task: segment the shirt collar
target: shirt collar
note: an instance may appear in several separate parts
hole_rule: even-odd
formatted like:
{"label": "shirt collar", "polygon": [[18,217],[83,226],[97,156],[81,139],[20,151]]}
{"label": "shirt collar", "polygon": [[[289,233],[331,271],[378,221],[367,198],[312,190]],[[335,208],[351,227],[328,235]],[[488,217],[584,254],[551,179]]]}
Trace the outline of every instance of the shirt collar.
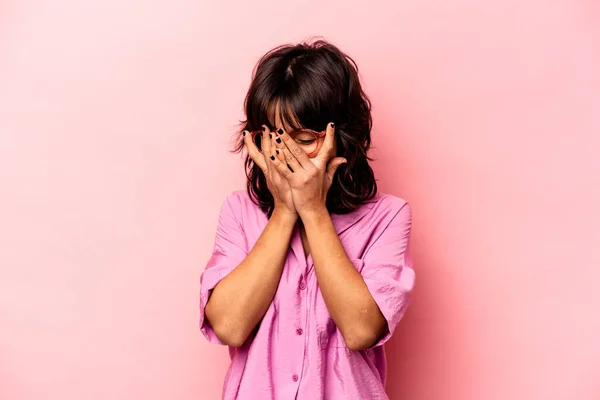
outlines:
{"label": "shirt collar", "polygon": [[331,218],[334,226],[339,236],[341,234],[361,220],[364,217],[373,210],[380,198],[380,194],[378,192],[372,199],[368,200],[362,204],[357,209],[345,214],[331,214]]}

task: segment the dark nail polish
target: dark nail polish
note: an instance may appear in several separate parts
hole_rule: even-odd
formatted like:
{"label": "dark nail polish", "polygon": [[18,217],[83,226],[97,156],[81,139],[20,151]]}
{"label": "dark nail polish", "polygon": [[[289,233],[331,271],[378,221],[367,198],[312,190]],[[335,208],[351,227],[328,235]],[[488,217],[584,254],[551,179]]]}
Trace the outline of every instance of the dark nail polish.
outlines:
{"label": "dark nail polish", "polygon": [[277,138],[276,141],[278,144],[281,143],[281,138]]}
{"label": "dark nail polish", "polygon": [[246,135],[246,131],[245,131],[242,132],[244,137]]}
{"label": "dark nail polish", "polygon": [[277,133],[280,135],[281,135],[285,132],[281,129],[282,128],[278,129]]}
{"label": "dark nail polish", "polygon": [[265,126],[262,126],[262,131],[265,132],[266,130]]}
{"label": "dark nail polish", "polygon": [[329,125],[331,125],[331,128],[335,128],[335,124],[333,122]]}
{"label": "dark nail polish", "polygon": [[272,155],[270,156],[271,160],[275,160],[275,157]]}
{"label": "dark nail polish", "polygon": [[276,154],[279,154],[279,150],[276,150]]}
{"label": "dark nail polish", "polygon": [[269,134],[269,138],[271,139],[272,138],[272,134]]}

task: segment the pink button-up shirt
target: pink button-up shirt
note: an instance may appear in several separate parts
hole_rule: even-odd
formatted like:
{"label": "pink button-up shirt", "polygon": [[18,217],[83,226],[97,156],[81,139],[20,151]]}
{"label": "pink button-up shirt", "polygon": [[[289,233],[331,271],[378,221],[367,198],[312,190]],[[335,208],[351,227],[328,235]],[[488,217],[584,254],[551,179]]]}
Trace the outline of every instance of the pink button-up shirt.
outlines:
{"label": "pink button-up shirt", "polygon": [[[389,332],[366,350],[358,351],[348,349],[342,336],[331,317],[321,293],[311,257],[305,257],[298,227],[294,231],[278,289],[255,334],[240,348],[230,348],[231,363],[225,379],[222,399],[229,400],[364,400],[389,399],[385,392],[386,364],[383,344],[390,338],[408,305],[415,278],[409,247],[411,223],[411,208],[405,200],[389,195],[378,194],[375,198],[349,214],[342,215],[332,214],[331,218],[349,258],[362,276],[370,292],[388,323]],[[250,199],[245,191],[238,191],[228,196],[221,208],[213,253],[201,277],[200,306],[200,329],[210,342],[221,344],[205,316],[204,310],[212,289],[247,256],[267,224],[268,218]]]}

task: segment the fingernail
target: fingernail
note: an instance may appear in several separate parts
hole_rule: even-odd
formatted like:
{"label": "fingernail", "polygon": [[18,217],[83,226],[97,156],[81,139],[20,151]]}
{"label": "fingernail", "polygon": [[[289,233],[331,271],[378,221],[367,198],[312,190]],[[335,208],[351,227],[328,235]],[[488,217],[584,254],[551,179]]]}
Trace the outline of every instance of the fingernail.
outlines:
{"label": "fingernail", "polygon": [[275,160],[275,157],[272,155],[270,156],[271,160]]}
{"label": "fingernail", "polygon": [[276,138],[276,141],[278,144],[281,143],[281,138]]}
{"label": "fingernail", "polygon": [[246,131],[245,131],[242,132],[244,137],[246,135]]}
{"label": "fingernail", "polygon": [[281,129],[282,128],[278,129],[277,133],[280,135],[281,135],[285,132]]}
{"label": "fingernail", "polygon": [[277,148],[276,153],[277,154],[279,154],[279,150]]}
{"label": "fingernail", "polygon": [[265,126],[262,126],[262,130],[264,133],[266,129]]}
{"label": "fingernail", "polygon": [[272,138],[272,134],[269,134],[269,138],[271,139]]}
{"label": "fingernail", "polygon": [[331,128],[335,128],[335,124],[333,122],[330,124]]}

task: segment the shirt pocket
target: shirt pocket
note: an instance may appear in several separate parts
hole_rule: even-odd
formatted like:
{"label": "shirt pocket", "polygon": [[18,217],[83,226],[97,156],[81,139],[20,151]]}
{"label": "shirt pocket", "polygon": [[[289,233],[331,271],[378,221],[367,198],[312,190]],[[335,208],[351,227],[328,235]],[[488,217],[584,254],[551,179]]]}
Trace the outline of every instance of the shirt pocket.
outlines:
{"label": "shirt pocket", "polygon": [[[318,289],[317,294],[315,312],[318,341],[321,349],[332,348],[347,348],[344,337],[331,317],[321,293],[320,289]],[[360,273],[364,264],[362,259],[349,259]]]}

